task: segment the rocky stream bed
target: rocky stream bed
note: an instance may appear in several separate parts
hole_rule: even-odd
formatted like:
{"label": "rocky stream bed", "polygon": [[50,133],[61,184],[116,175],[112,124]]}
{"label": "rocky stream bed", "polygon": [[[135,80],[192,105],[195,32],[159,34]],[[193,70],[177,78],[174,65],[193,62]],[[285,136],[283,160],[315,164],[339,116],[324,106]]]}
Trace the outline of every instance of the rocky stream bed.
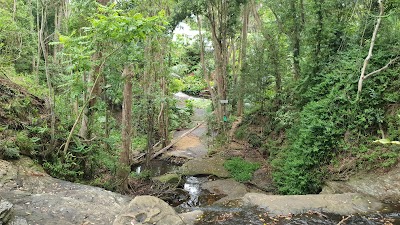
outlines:
{"label": "rocky stream bed", "polygon": [[[145,195],[133,197],[121,195],[99,188],[55,179],[46,174],[41,167],[27,157],[12,162],[0,160],[0,224],[11,224],[15,225],[36,224],[84,225],[95,224],[133,225],[146,224],[169,225],[196,225],[219,224],[230,225],[253,224],[257,225],[278,224],[400,224],[400,164],[386,174],[358,176],[346,182],[329,182],[320,195],[288,196],[272,195],[269,191],[273,189],[269,180],[267,167],[255,172],[252,182],[245,184],[237,182],[230,178],[223,165],[225,159],[240,152],[233,144],[229,151],[222,154],[207,155],[206,127],[201,127],[180,141],[163,157],[170,158],[185,158],[186,163],[181,166],[171,166],[164,160],[157,161],[151,168],[157,172],[154,182],[166,183],[171,182],[180,190],[186,193],[186,198],[178,204],[171,205],[157,197]],[[200,119],[204,116],[204,111],[196,110],[195,116]]]}

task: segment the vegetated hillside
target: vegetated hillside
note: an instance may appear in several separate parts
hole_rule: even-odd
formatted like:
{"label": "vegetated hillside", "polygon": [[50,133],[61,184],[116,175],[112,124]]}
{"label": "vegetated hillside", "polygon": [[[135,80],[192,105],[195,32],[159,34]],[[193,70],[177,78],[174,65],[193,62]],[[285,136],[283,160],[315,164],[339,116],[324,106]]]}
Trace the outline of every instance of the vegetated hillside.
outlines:
{"label": "vegetated hillside", "polygon": [[21,154],[31,156],[43,156],[45,153],[48,141],[47,139],[48,135],[48,119],[48,113],[45,105],[45,101],[31,94],[26,90],[18,85],[7,79],[0,78],[0,158],[7,159],[12,159],[19,158]]}

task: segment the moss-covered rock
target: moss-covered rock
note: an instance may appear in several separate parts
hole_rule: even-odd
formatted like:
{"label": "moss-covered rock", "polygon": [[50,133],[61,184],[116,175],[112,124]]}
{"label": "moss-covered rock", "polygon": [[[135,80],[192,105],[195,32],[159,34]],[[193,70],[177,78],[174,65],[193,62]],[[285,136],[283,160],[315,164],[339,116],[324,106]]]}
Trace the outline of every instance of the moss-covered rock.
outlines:
{"label": "moss-covered rock", "polygon": [[177,185],[183,181],[181,178],[181,175],[174,173],[169,173],[156,177],[152,178],[153,180],[154,181],[166,184],[175,184]]}
{"label": "moss-covered rock", "polygon": [[196,175],[214,175],[221,178],[225,178],[230,177],[230,173],[225,169],[224,165],[225,159],[221,157],[217,156],[216,157],[201,159],[197,159],[191,160],[184,164],[181,168],[181,172],[183,175],[187,175],[191,176]]}

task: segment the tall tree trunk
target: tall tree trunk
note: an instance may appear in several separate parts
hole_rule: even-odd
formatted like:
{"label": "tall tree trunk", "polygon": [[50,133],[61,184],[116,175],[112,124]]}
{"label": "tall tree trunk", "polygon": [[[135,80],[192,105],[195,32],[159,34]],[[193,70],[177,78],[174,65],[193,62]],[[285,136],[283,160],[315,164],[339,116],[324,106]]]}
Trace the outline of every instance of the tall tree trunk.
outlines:
{"label": "tall tree trunk", "polygon": [[15,20],[15,19],[17,11],[17,0],[14,0],[13,3],[13,18],[12,16],[13,20],[14,22]]}
{"label": "tall tree trunk", "polygon": [[314,0],[314,3],[317,11],[316,12],[317,19],[315,39],[316,42],[314,52],[314,63],[313,74],[315,75],[319,73],[321,68],[321,61],[320,63],[321,57],[321,48],[322,42],[323,36],[322,38],[323,26],[323,7],[322,9],[323,0]]}
{"label": "tall tree trunk", "polygon": [[48,68],[48,54],[44,38],[44,30],[46,25],[47,15],[47,5],[43,6],[42,5],[41,16],[41,20],[39,32],[39,39],[40,47],[42,51],[44,57],[44,61],[46,80],[48,91],[48,102],[47,100],[49,110],[50,110],[50,120],[51,125],[50,130],[50,147],[49,151],[52,152],[55,146],[55,127],[54,96],[54,91],[51,82],[51,77]]}
{"label": "tall tree trunk", "polygon": [[212,40],[214,48],[214,55],[216,66],[215,75],[217,86],[217,98],[216,96],[217,103],[216,107],[217,111],[217,119],[219,123],[219,127],[225,132],[225,119],[228,117],[227,112],[227,104],[220,101],[223,100],[227,100],[227,74],[228,52],[228,48],[227,44],[228,38],[228,6],[229,2],[220,0],[215,1],[208,1],[207,8],[208,6],[208,11],[207,16],[209,20],[211,26]]}
{"label": "tall tree trunk", "polygon": [[122,138],[122,149],[119,156],[119,164],[117,174],[117,178],[119,182],[119,187],[118,187],[121,192],[126,192],[128,189],[128,179],[130,171],[130,161],[131,143],[132,121],[132,105],[133,95],[132,88],[133,84],[132,80],[134,75],[132,65],[130,64],[126,64],[123,71],[122,75],[124,82],[123,98],[122,113],[122,130],[121,134]]}
{"label": "tall tree trunk", "polygon": [[218,103],[217,103],[215,90],[214,89],[211,85],[211,82],[210,73],[207,71],[205,61],[205,53],[203,36],[202,31],[202,21],[200,16],[198,14],[197,16],[198,28],[199,32],[200,52],[200,60],[202,68],[202,72],[205,80],[206,80],[208,90],[210,91],[211,98],[213,106],[216,107]]}
{"label": "tall tree trunk", "polygon": [[243,113],[244,105],[243,91],[244,81],[243,77],[246,72],[247,64],[246,56],[247,52],[247,42],[248,28],[250,11],[250,7],[249,3],[247,3],[244,8],[243,15],[243,23],[241,37],[241,43],[240,60],[241,64],[240,68],[240,72],[241,76],[239,78],[237,90],[239,98],[238,99],[237,115],[242,117]]}
{"label": "tall tree trunk", "polygon": [[301,27],[299,21],[301,21],[299,18],[298,14],[297,5],[296,6],[297,1],[293,0],[291,0],[290,2],[291,16],[292,14],[293,31],[291,35],[292,43],[293,65],[293,76],[296,81],[300,78],[300,29]]}
{"label": "tall tree trunk", "polygon": [[[61,31],[61,25],[63,13],[63,9],[64,3],[62,2],[60,2],[56,8],[55,6],[54,21],[54,25],[55,29],[54,32],[54,36],[53,40],[54,42],[58,42],[59,40],[59,34]],[[60,51],[61,45],[54,45],[53,48],[53,62],[57,64],[59,63],[58,56],[57,58],[57,53]]]}
{"label": "tall tree trunk", "polygon": [[40,16],[40,7],[39,0],[36,0],[36,19],[37,37],[37,42],[38,40],[37,48],[36,63],[35,68],[34,68],[37,81],[38,82],[40,81],[39,74],[39,69],[41,58],[41,39],[40,41],[41,31]]}
{"label": "tall tree trunk", "polygon": [[[94,82],[98,76],[101,76],[101,66],[99,60],[102,56],[102,52],[97,52],[92,55],[91,59],[93,63],[93,65],[91,70],[87,77],[85,75],[83,78],[85,83],[89,83],[87,84],[93,83],[94,87],[87,86],[87,89],[83,95],[85,101],[88,98],[89,103],[87,109],[86,107],[82,116],[81,127],[79,133],[80,136],[85,139],[91,139],[91,126],[93,123],[93,108],[97,102],[97,98],[101,92],[101,79],[99,79],[99,82]],[[92,95],[88,95],[91,91]]]}
{"label": "tall tree trunk", "polygon": [[257,25],[261,31],[262,34],[268,44],[268,49],[270,53],[270,59],[272,63],[271,64],[273,72],[275,79],[275,90],[276,94],[275,101],[275,106],[279,106],[280,104],[280,97],[282,90],[282,79],[280,70],[279,55],[279,47],[278,45],[279,37],[276,39],[264,29],[263,30],[261,18],[258,13],[254,4],[252,6],[252,13],[256,22]]}

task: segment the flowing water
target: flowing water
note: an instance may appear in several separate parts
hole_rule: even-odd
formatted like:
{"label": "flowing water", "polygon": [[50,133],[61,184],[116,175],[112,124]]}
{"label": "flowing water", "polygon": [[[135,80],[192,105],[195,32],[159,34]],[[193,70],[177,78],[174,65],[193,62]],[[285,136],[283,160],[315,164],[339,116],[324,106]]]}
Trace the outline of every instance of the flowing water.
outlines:
{"label": "flowing water", "polygon": [[215,201],[223,197],[213,195],[201,189],[201,184],[208,179],[204,177],[194,177],[192,176],[187,178],[183,189],[187,191],[190,197],[187,201],[176,208],[178,212],[197,210],[202,210],[204,213],[200,220],[195,223],[197,225],[211,225],[215,224],[226,225],[268,225],[266,224],[282,225],[286,224],[293,225],[338,225],[342,220],[342,224],[369,225],[400,225],[400,203],[388,203],[388,207],[379,213],[364,215],[350,215],[344,216],[333,214],[329,214],[311,211],[303,214],[292,216],[273,216],[268,214],[267,210],[254,207],[248,207],[240,206],[240,202],[232,202],[226,205],[212,205]]}

